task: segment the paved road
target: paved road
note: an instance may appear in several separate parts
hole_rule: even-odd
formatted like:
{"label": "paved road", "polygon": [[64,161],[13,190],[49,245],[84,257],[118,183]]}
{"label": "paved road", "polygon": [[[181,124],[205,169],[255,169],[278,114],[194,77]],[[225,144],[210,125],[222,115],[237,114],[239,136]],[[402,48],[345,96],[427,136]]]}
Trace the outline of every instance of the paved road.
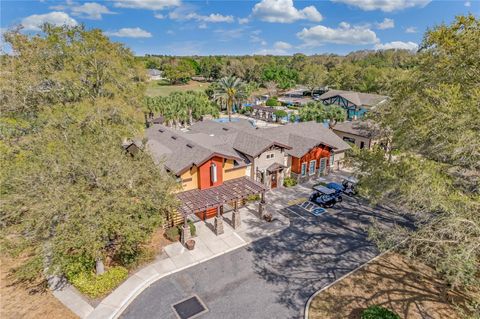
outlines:
{"label": "paved road", "polygon": [[171,305],[192,295],[198,295],[210,310],[199,318],[241,319],[280,318],[302,318],[307,300],[316,291],[374,257],[380,252],[367,239],[367,230],[373,219],[386,226],[390,226],[394,223],[405,224],[411,223],[407,218],[397,217],[386,209],[373,209],[357,200],[346,199],[341,205],[318,217],[313,216],[298,206],[293,206],[281,211],[291,219],[290,227],[274,235],[257,241],[245,247],[164,278],[154,283],[135,299],[123,313],[122,318],[146,319],[151,318],[176,318]]}

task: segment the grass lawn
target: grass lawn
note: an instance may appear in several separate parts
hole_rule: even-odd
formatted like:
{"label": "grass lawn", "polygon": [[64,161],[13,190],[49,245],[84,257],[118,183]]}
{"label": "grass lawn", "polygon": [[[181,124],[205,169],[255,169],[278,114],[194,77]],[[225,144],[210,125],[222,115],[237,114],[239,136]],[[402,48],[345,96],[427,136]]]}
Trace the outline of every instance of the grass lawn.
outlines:
{"label": "grass lawn", "polygon": [[24,286],[14,285],[14,281],[9,275],[9,269],[15,266],[18,261],[12,258],[2,256],[0,270],[0,293],[1,299],[0,318],[25,318],[72,319],[78,317],[53,296],[49,290],[35,285],[40,283],[31,284],[27,287]]}
{"label": "grass lawn", "polygon": [[152,81],[148,82],[147,88],[146,92],[147,96],[166,96],[173,92],[178,91],[186,91],[190,90],[197,91],[202,91],[206,89],[209,85],[209,83],[205,82],[190,81],[188,84],[170,85],[168,81],[162,80],[157,81]]}
{"label": "grass lawn", "polygon": [[389,253],[342,280],[315,296],[310,305],[309,314],[309,319],[355,319],[360,318],[361,311],[367,307],[376,304],[394,311],[402,318],[414,319],[429,318],[456,319],[461,317],[455,310],[454,304],[462,304],[465,296],[459,293],[449,290],[443,282],[437,277],[432,269],[424,265],[397,254]]}

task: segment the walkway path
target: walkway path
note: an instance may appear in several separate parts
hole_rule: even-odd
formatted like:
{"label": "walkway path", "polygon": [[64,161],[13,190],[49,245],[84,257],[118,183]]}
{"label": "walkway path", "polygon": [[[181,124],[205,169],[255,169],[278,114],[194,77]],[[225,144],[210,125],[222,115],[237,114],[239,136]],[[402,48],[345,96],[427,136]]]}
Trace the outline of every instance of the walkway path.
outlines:
{"label": "walkway path", "polygon": [[289,219],[280,214],[274,214],[274,219],[270,224],[260,220],[256,213],[257,206],[253,204],[239,210],[242,217],[242,226],[235,231],[229,224],[231,220],[231,213],[224,214],[224,234],[217,236],[213,233],[211,223],[197,222],[197,235],[195,239],[195,249],[191,251],[187,250],[178,242],[165,247],[165,252],[160,260],[150,264],[134,274],[102,301],[86,318],[92,319],[97,318],[114,318],[138,295],[146,288],[159,279],[219,256],[249,244],[253,241],[273,234],[289,226]]}

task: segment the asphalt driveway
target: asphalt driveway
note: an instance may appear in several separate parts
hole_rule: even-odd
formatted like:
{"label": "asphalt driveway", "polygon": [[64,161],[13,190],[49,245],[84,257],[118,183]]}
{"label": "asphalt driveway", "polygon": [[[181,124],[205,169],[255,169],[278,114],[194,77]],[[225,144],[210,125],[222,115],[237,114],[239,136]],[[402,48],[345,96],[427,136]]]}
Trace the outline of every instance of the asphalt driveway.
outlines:
{"label": "asphalt driveway", "polygon": [[284,209],[280,212],[290,218],[291,223],[288,228],[272,236],[261,239],[247,246],[161,279],[142,292],[124,311],[121,318],[177,318],[172,309],[172,304],[196,294],[210,310],[198,318],[302,318],[304,314],[304,307],[309,297],[318,290],[371,259],[379,253],[375,246],[367,240],[367,230],[373,220],[387,227],[397,224],[412,224],[408,218],[399,216],[384,208],[372,208],[361,201],[347,198],[341,204],[318,217],[313,216],[298,206],[293,206]]}

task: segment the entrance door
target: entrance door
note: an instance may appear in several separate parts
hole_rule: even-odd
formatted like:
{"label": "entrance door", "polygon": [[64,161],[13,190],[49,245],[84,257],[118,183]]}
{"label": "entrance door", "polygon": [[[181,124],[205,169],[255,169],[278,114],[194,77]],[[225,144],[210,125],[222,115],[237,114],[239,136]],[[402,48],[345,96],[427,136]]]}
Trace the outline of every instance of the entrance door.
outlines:
{"label": "entrance door", "polygon": [[275,173],[271,173],[271,187],[272,189],[277,187],[277,172],[273,172]]}

